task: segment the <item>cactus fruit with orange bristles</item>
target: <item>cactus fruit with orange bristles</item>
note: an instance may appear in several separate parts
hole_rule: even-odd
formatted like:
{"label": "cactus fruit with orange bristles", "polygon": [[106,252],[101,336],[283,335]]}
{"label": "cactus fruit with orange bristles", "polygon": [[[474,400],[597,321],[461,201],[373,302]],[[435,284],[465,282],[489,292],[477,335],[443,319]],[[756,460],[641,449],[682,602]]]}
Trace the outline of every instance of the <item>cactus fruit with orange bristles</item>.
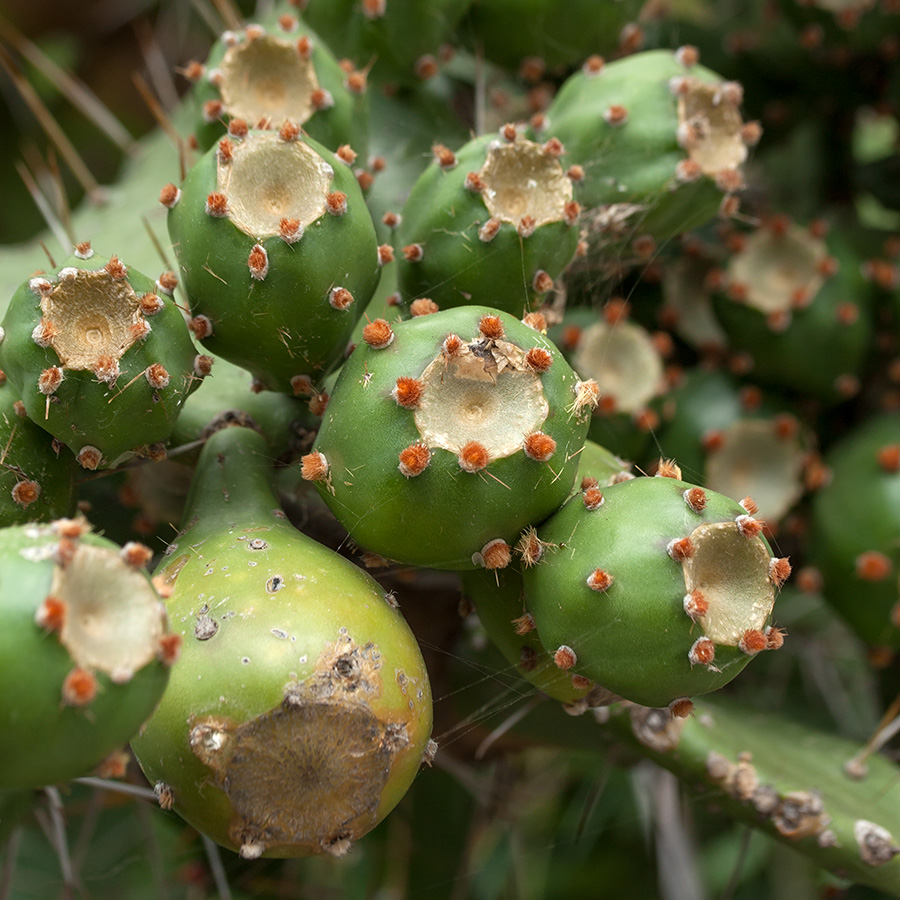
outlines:
{"label": "cactus fruit with orange bristles", "polygon": [[549,339],[512,316],[489,308],[466,306],[395,324],[388,343],[372,330],[373,345],[364,340],[343,366],[311,453],[304,460],[304,478],[315,482],[324,500],[358,546],[399,562],[445,569],[504,568],[522,529],[549,516],[566,498],[573,483],[596,394],[595,384],[581,381]]}
{"label": "cactus fruit with orange bristles", "polygon": [[0,530],[0,652],[4,661],[0,673],[0,787],[42,787],[86,775],[112,752],[123,747],[153,711],[167,686],[171,665],[177,657],[180,639],[169,631],[164,608],[144,569],[151,556],[149,549],[133,543],[122,547],[93,533],[83,519],[59,519],[51,523],[11,526]]}
{"label": "cactus fruit with orange bristles", "polygon": [[680,480],[678,467],[667,463],[656,477],[641,477],[576,495],[536,531],[545,549],[538,563],[524,571],[525,607],[532,616],[545,649],[552,654],[565,647],[560,661],[564,667],[631,701],[655,708],[721,688],[739,673],[753,655],[781,645],[782,634],[770,621],[777,592],[790,572],[788,560],[775,557],[761,534],[762,522],[735,501]]}

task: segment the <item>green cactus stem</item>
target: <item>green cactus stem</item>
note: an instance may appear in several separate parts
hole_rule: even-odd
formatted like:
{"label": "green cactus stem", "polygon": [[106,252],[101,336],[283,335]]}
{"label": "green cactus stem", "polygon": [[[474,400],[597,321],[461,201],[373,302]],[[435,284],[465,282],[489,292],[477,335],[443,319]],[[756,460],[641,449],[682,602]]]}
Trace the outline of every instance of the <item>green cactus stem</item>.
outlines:
{"label": "green cactus stem", "polygon": [[164,609],[143,568],[151,556],[148,548],[131,543],[123,548],[89,532],[84,520],[62,519],[50,524],[13,526],[0,530],[0,652],[4,661],[0,671],[0,728],[4,737],[0,750],[0,787],[34,787],[63,782],[89,773],[92,768],[127,742],[157,705],[167,684],[170,665],[176,658],[181,639],[168,631]]}
{"label": "green cactus stem", "polygon": [[403,618],[375,581],[354,565],[290,526],[271,488],[269,451],[262,436],[248,428],[228,427],[208,438],[184,513],[189,527],[170,547],[157,576],[174,626],[184,636],[185,649],[160,708],[131,744],[148,779],[157,786],[159,798],[207,836],[247,858],[325,853],[339,856],[380,821],[405,793],[430,748],[431,691],[419,649]]}

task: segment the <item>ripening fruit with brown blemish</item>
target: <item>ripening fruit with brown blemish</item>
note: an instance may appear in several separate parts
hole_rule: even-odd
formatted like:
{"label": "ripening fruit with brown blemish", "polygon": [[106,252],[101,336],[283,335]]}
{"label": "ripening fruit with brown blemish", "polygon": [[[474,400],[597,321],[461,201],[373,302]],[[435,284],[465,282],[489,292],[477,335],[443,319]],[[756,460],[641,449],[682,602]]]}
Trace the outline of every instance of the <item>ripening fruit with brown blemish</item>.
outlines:
{"label": "ripening fruit with brown blemish", "polygon": [[305,455],[301,459],[301,476],[304,480],[313,482],[324,481],[328,478],[329,472],[329,466],[326,457],[320,452],[315,451]]}
{"label": "ripening fruit with brown blemish", "polygon": [[90,703],[96,696],[98,689],[98,683],[96,677],[89,671],[80,667],[76,667],[68,673],[62,684],[62,699],[65,704],[71,706],[84,706]]}
{"label": "ripening fruit with brown blemish", "polygon": [[874,550],[861,553],[855,558],[855,570],[857,577],[864,580],[875,582],[887,579],[893,570],[892,561],[883,553]]}
{"label": "ripening fruit with brown blemish", "polygon": [[554,653],[554,662],[557,667],[562,670],[568,670],[574,667],[577,662],[577,656],[574,650],[569,645],[561,645]]}
{"label": "ripening fruit with brown blemish", "polygon": [[399,406],[408,409],[416,409],[419,405],[424,392],[424,386],[423,382],[413,377],[405,376],[401,376],[397,378],[394,388],[391,390],[391,395]]}
{"label": "ripening fruit with brown blemish", "polygon": [[399,453],[399,469],[402,474],[408,478],[420,475],[427,468],[431,461],[431,451],[423,442],[417,442],[407,447]]}
{"label": "ripening fruit with brown blemish", "polygon": [[463,445],[458,454],[458,461],[461,468],[465,471],[471,473],[475,473],[484,469],[490,460],[489,454],[484,445],[477,441],[472,440]]}
{"label": "ripening fruit with brown blemish", "polygon": [[526,455],[531,459],[542,462],[546,462],[552,457],[556,450],[557,444],[553,438],[543,432],[537,431],[526,436],[523,442],[523,449]]}

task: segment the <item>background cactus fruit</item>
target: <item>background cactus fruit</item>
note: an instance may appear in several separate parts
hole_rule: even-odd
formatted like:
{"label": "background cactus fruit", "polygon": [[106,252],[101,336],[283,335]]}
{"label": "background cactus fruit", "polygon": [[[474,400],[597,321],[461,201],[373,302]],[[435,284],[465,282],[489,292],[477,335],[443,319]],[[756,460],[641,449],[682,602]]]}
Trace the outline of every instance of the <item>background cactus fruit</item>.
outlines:
{"label": "background cactus fruit", "polygon": [[432,77],[437,73],[441,60],[442,46],[469,5],[469,0],[309,0],[301,4],[292,0],[296,6],[302,6],[304,19],[331,45],[337,47],[359,67],[371,68],[371,78],[379,83],[415,83]]}
{"label": "background cactus fruit", "polygon": [[169,231],[183,277],[182,283],[191,305],[193,334],[213,353],[249,370],[263,388],[290,393],[309,393],[310,379],[317,380],[341,357],[353,327],[377,285],[380,268],[374,225],[351,169],[321,145],[302,135],[297,126],[287,122],[280,130],[225,137],[189,171],[181,191],[168,184],[160,199],[169,206]]}
{"label": "background cactus fruit", "polygon": [[275,22],[250,24],[238,31],[226,31],[211,48],[205,64],[191,63],[182,70],[194,83],[197,123],[195,132],[200,148],[205,151],[224,135],[231,121],[236,119],[257,128],[278,127],[286,120],[295,121],[308,134],[332,150],[348,143],[365,158],[367,145],[368,111],[365,73],[345,71],[323,41],[293,15],[283,15]]}
{"label": "background cactus fruit", "polygon": [[520,316],[534,307],[554,287],[554,281],[572,258],[577,247],[580,206],[574,199],[573,183],[560,161],[564,148],[556,141],[541,144],[525,139],[513,125],[507,125],[499,133],[477,137],[454,153],[442,144],[433,147],[434,161],[415,182],[403,210],[397,237],[398,287],[402,301],[407,304],[424,296],[443,308],[465,305],[484,305]]}
{"label": "background cactus fruit", "polygon": [[311,453],[303,458],[304,477],[316,482],[322,496],[355,542],[366,549],[401,562],[446,569],[501,568],[509,562],[511,549],[523,527],[543,520],[564,501],[572,486],[596,394],[596,385],[581,382],[549,339],[510,315],[482,307],[461,307],[399,323],[393,329],[381,319],[371,323],[363,341],[343,366]]}
{"label": "background cactus fruit", "polygon": [[134,543],[123,548],[90,532],[82,520],[62,519],[50,524],[13,526],[0,530],[0,653],[4,662],[0,670],[0,787],[39,787],[86,775],[107,756],[124,745],[153,710],[164,691],[180,640],[168,632],[164,609],[143,568],[151,551]]}
{"label": "background cactus fruit", "polygon": [[742,87],[697,64],[696,50],[687,46],[674,52],[667,50],[643,51],[607,64],[597,56],[588,60],[581,70],[568,78],[546,111],[544,138],[552,134],[565,145],[569,162],[581,166],[585,175],[579,190],[594,245],[618,244],[633,237],[648,237],[659,243],[715,217],[725,199],[743,186],[742,168],[748,154],[747,145],[758,139],[758,128],[744,125],[740,111]]}
{"label": "background cactus fruit", "polygon": [[169,438],[182,404],[200,382],[203,373],[196,366],[197,354],[180,309],[149,279],[116,258],[100,258],[84,243],[72,258],[48,274],[36,276],[22,284],[11,299],[3,324],[5,338],[0,345],[0,365],[24,404],[28,417],[72,450],[84,468],[110,467]]}
{"label": "background cactus fruit", "polygon": [[45,521],[73,514],[75,505],[75,473],[77,465],[72,455],[56,444],[50,435],[27,418],[24,407],[13,388],[0,372],[0,527],[35,521]]}
{"label": "background cactus fruit", "polygon": [[824,459],[831,478],[815,495],[812,507],[812,533],[810,541],[810,561],[821,571],[821,594],[869,645],[900,647],[900,600],[898,596],[898,565],[900,561],[900,506],[897,501],[900,488],[900,416],[892,413],[874,416],[846,435],[830,449]]}
{"label": "background cactus fruit", "polygon": [[[543,643],[560,667],[583,676],[631,701],[660,708],[678,699],[717,690],[735,677],[754,654],[781,645],[782,633],[769,624],[775,594],[791,570],[787,560],[774,558],[761,534],[762,524],[737,502],[672,477],[638,477],[602,489],[590,488],[572,499],[536,531],[545,549],[538,564],[524,571],[526,609],[531,613]],[[670,463],[664,469],[680,474]]]}
{"label": "background cactus fruit", "polygon": [[859,259],[846,239],[837,233],[825,237],[827,226],[818,221],[806,228],[792,222],[785,216],[774,216],[750,234],[735,234],[731,241],[734,251],[724,268],[711,276],[717,289],[714,298],[715,313],[728,338],[729,349],[756,381],[793,393],[812,395],[830,403],[847,399],[859,389],[861,371],[868,357],[873,339],[871,287],[865,284]]}
{"label": "background cactus fruit", "polygon": [[408,789],[429,747],[432,716],[430,686],[419,648],[401,615],[371,576],[289,525],[269,484],[270,452],[261,434],[232,426],[214,434],[203,449],[184,515],[190,526],[170,547],[159,573],[172,623],[186,639],[183,654],[162,704],[132,745],[145,773],[171,807],[206,835],[247,858],[328,853],[339,856],[386,815]]}
{"label": "background cactus fruit", "polygon": [[743,385],[723,372],[695,369],[686,373],[680,382],[662,402],[662,424],[658,432],[660,444],[678,461],[684,473],[690,480],[738,501],[749,495],[757,504],[761,516],[770,524],[778,523],[803,495],[805,478],[810,463],[818,461],[811,453],[813,443],[808,428],[803,425],[797,413],[776,396],[766,393],[752,385]]}

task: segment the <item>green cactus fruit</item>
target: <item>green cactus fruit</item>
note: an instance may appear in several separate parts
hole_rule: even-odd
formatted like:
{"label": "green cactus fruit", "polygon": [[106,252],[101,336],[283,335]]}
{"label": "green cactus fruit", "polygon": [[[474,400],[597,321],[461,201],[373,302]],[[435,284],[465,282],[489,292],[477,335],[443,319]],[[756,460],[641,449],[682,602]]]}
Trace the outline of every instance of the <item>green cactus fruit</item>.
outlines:
{"label": "green cactus fruit", "polygon": [[23,283],[13,296],[3,322],[5,337],[0,344],[0,366],[21,398],[29,418],[71,449],[83,468],[114,467],[135,454],[156,454],[171,434],[181,406],[208,371],[208,359],[197,354],[183,316],[162,282],[155,283],[115,257],[99,258],[87,243],[78,245],[75,255],[60,267]]}
{"label": "green cactus fruit", "polygon": [[59,446],[50,435],[27,418],[24,405],[0,371],[0,527],[36,521],[46,521],[71,515],[75,506],[75,474],[77,467],[73,457]]}
{"label": "green cactus fruit", "polygon": [[441,144],[433,148],[434,160],[413,185],[397,232],[399,297],[406,305],[426,297],[442,309],[464,305],[484,305],[520,316],[533,309],[554,286],[557,277],[574,256],[578,242],[579,204],[575,201],[572,181],[561,164],[562,144],[553,140],[540,144],[526,139],[510,124],[499,133],[474,138],[455,153]]}
{"label": "green cactus fruit", "polygon": [[151,554],[145,546],[130,543],[123,548],[89,531],[83,520],[61,519],[49,524],[13,526],[0,530],[0,652],[4,663],[0,670],[0,787],[34,787],[63,782],[86,774],[131,737],[156,706],[165,688],[181,639],[168,631],[163,605],[143,568]]}
{"label": "green cactus fruit", "polygon": [[743,186],[742,166],[748,155],[747,147],[760,137],[756,123],[743,123],[740,111],[742,87],[697,64],[697,49],[685,46],[677,50],[646,50],[607,64],[595,56],[564,83],[544,115],[542,136],[554,135],[565,145],[569,161],[581,167],[583,178],[579,188],[593,248],[630,246],[636,257],[645,259],[659,243],[699,225],[722,212],[730,213],[735,192]]}
{"label": "green cactus fruit", "polygon": [[812,395],[826,402],[841,402],[858,392],[861,371],[868,358],[873,339],[871,296],[860,269],[860,261],[840,234],[825,235],[825,226],[819,221],[804,229],[783,216],[775,216],[751,233],[734,237],[735,249],[724,268],[715,274],[714,312],[728,337],[729,348],[743,370],[757,381],[791,393]]}
{"label": "green cactus fruit", "polygon": [[359,66],[371,67],[371,77],[379,83],[411,84],[433,77],[438,71],[443,46],[469,5],[470,0],[308,0],[303,6],[303,18],[333,47],[338,48]]}
{"label": "green cactus fruit", "polygon": [[737,380],[721,372],[697,369],[687,372],[661,404],[661,425],[656,435],[666,455],[677,459],[684,473],[693,481],[737,501],[751,496],[758,507],[759,513],[768,523],[777,523],[793,508],[804,492],[804,483],[813,443],[808,427],[802,424],[797,412],[782,401],[752,385],[741,386]]}
{"label": "green cactus fruit", "polygon": [[601,444],[589,439],[585,443],[579,459],[575,488],[582,491],[589,487],[606,486],[634,477],[631,471],[631,464],[625,461]]}
{"label": "green cactus fruit", "polygon": [[224,138],[189,171],[181,190],[169,183],[162,191],[160,201],[170,207],[168,225],[190,304],[194,334],[212,353],[252,372],[261,388],[302,395],[341,358],[356,321],[377,286],[381,264],[374,226],[355,177],[348,165],[288,122],[278,131],[253,131]]}
{"label": "green cactus fruit", "polygon": [[822,575],[822,595],[867,643],[873,646],[900,648],[900,603],[898,599],[898,574],[900,564],[900,415],[884,413],[871,418],[846,435],[823,458],[831,478],[814,496],[812,508],[812,535],[809,543],[810,561]]}
{"label": "green cactus fruit", "polygon": [[525,682],[564,705],[567,711],[574,715],[583,712],[592,704],[591,690],[593,686],[590,680],[561,671],[555,664],[552,656],[543,647],[534,628],[534,622],[523,606],[523,582],[521,574],[511,567],[500,572],[474,571],[462,573],[462,593],[474,606],[480,623],[486,635]]}
{"label": "green cactus fruit", "polygon": [[171,620],[186,640],[163,703],[131,744],[145,773],[156,788],[161,802],[214,840],[246,857],[343,854],[399,802],[432,747],[430,740],[432,713],[429,681],[416,641],[391,599],[363,570],[292,528],[269,485],[271,463],[265,439],[250,429],[229,426],[209,438],[200,459],[184,515],[189,526],[169,548],[158,574]]}
{"label": "green cactus fruit", "polygon": [[670,477],[639,477],[603,488],[592,487],[572,499],[536,531],[543,550],[539,562],[524,571],[525,603],[535,622],[541,640],[561,669],[584,676],[626,699],[648,706],[684,705],[685,698],[719,689],[738,674],[753,654],[781,646],[782,632],[768,624],[777,591],[791,570],[787,559],[775,559],[761,534],[762,524],[735,501],[680,480],[678,467],[669,464],[663,469]]}
{"label": "green cactus fruit", "polygon": [[629,458],[641,458],[650,445],[652,429],[659,423],[653,402],[668,390],[665,374],[665,361],[657,342],[648,330],[628,317],[628,303],[614,298],[600,312],[584,307],[575,307],[566,311],[561,322],[550,329],[549,334],[563,350],[570,364],[582,378],[595,380],[600,392],[600,401],[594,412],[589,433],[591,438]]}
{"label": "green cactus fruit", "polygon": [[547,70],[565,66],[577,66],[592,53],[613,55],[627,39],[627,25],[636,19],[642,4],[633,0],[599,4],[593,0],[474,0],[464,23],[466,42],[477,50],[481,50],[487,59],[510,70],[518,70],[528,81],[538,81]]}
{"label": "green cactus fruit", "polygon": [[224,135],[231,122],[236,120],[244,127],[280,127],[286,119],[301,125],[306,133],[333,151],[346,144],[366,158],[368,133],[367,83],[365,72],[345,71],[324,42],[294,15],[283,15],[273,22],[248,24],[240,31],[225,31],[211,48],[205,63],[191,62],[181,71],[194,83],[193,96],[197,111],[196,135],[199,147],[205,152]]}
{"label": "green cactus fruit", "polygon": [[398,562],[444,569],[501,568],[510,561],[510,549],[522,529],[545,518],[561,505],[571,490],[597,392],[594,383],[580,381],[551,341],[531,327],[505,313],[482,307],[459,307],[401,322],[393,329],[385,320],[374,320],[341,371],[311,453],[303,458],[303,476],[317,483],[321,495],[357,545]]}

